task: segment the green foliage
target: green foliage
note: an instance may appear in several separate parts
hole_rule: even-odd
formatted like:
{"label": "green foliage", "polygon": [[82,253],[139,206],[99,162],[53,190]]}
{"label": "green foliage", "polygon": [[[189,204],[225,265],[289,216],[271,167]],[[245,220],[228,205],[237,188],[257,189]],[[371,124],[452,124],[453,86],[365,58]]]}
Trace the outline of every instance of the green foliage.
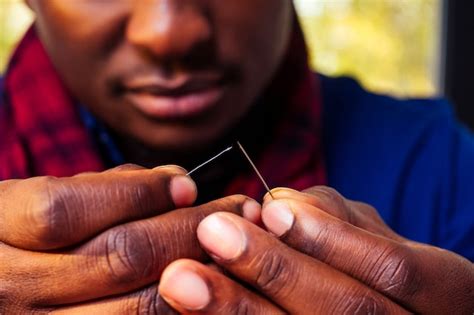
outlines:
{"label": "green foliage", "polygon": [[323,73],[331,75],[349,75],[355,77],[371,90],[378,92],[386,92],[401,96],[431,96],[437,93],[438,61],[438,43],[440,35],[440,5],[438,0],[299,0],[297,5],[310,47],[313,67]]}

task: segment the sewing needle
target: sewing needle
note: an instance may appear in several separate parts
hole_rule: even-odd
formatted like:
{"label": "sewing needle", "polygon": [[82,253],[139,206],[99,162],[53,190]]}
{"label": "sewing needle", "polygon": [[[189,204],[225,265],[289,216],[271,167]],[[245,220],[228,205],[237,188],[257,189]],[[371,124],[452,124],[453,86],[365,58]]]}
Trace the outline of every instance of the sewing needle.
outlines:
{"label": "sewing needle", "polygon": [[190,175],[202,167],[213,161],[218,158],[225,153],[233,149],[233,146],[231,146],[221,151],[221,152],[210,159],[199,165],[185,175]]}
{"label": "sewing needle", "polygon": [[239,141],[237,141],[239,148],[242,152],[250,164],[263,184],[265,188],[273,200],[274,199],[275,199],[272,193],[271,192],[269,187],[261,174],[258,170],[256,166],[251,159]]}

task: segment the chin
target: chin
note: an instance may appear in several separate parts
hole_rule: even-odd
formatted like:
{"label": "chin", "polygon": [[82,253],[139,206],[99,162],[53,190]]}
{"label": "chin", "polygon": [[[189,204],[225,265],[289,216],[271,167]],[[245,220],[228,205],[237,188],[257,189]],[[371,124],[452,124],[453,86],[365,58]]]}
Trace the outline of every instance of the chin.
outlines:
{"label": "chin", "polygon": [[204,150],[220,139],[223,133],[217,130],[210,130],[206,128],[194,128],[190,130],[182,130],[182,128],[165,128],[161,127],[151,131],[141,132],[135,136],[137,139],[148,147],[152,149],[161,151],[166,150],[177,152],[196,151]]}

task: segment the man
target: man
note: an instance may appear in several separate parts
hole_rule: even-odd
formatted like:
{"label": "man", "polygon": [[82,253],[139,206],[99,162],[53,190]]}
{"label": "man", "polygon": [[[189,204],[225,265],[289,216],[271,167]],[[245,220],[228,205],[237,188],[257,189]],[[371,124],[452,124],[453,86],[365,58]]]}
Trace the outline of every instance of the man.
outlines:
{"label": "man", "polygon": [[[97,1],[29,0],[28,4],[36,14],[35,24],[19,45],[4,79],[0,121],[0,196],[0,313],[38,312],[108,314],[137,312],[166,313],[176,311],[184,313],[303,313],[471,313],[474,309],[474,266],[466,259],[450,251],[412,241],[408,237],[456,251],[473,259],[473,176],[474,146],[472,137],[455,124],[442,101],[401,102],[364,92],[353,81],[328,79],[309,72],[304,43],[290,0],[193,1],[189,0]],[[243,142],[272,187],[281,186],[265,196],[262,206],[254,201],[265,193],[259,181],[237,153],[230,153],[190,178],[181,167],[163,165],[173,163],[192,168],[236,140]],[[348,197],[371,203],[404,238],[387,227],[372,206],[347,199],[326,185],[330,184]]]}

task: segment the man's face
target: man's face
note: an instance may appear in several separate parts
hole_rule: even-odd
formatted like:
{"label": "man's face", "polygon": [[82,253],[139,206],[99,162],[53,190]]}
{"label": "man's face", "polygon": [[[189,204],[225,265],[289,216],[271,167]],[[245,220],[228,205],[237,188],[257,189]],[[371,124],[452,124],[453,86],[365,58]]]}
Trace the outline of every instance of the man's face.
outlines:
{"label": "man's face", "polygon": [[275,72],[286,50],[292,23],[292,5],[290,0],[34,0],[28,2],[35,12],[39,34],[55,66],[73,95],[113,129],[119,133],[130,136],[152,148],[161,149],[189,149],[209,144],[232,127],[244,115]]}

